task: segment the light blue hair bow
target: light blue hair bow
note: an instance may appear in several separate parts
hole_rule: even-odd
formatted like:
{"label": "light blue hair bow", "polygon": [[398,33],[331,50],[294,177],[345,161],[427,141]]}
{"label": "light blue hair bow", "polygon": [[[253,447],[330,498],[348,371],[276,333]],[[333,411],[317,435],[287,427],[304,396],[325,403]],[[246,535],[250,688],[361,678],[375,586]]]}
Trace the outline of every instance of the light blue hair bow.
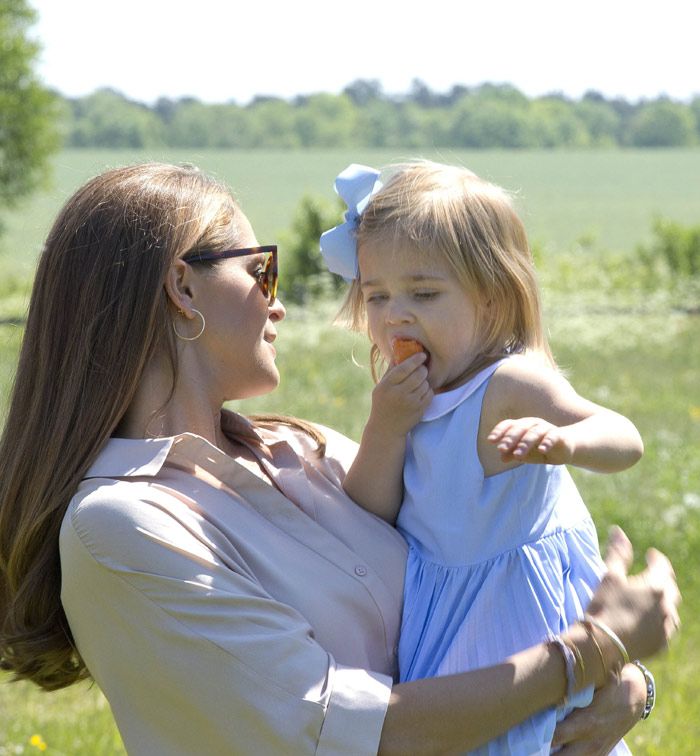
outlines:
{"label": "light blue hair bow", "polygon": [[381,188],[382,184],[378,179],[379,171],[363,165],[351,164],[337,176],[334,186],[337,193],[348,206],[343,223],[323,233],[320,238],[321,253],[330,271],[342,276],[347,282],[358,277],[357,248],[355,233],[361,215],[368,203],[371,196]]}

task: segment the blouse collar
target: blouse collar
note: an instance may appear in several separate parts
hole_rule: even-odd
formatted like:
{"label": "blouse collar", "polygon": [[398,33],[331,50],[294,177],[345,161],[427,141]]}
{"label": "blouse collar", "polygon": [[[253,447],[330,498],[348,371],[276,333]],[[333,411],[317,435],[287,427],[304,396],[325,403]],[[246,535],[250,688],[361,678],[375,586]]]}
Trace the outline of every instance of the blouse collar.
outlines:
{"label": "blouse collar", "polygon": [[[195,461],[199,455],[204,454],[208,457],[217,457],[223,453],[220,449],[199,435],[187,432],[169,437],[138,439],[113,437],[109,439],[85,474],[84,478],[109,477],[153,477],[157,476],[171,453],[177,452]],[[228,436],[254,446],[263,446],[265,441],[250,420],[234,412],[222,408],[221,415],[221,428]]]}

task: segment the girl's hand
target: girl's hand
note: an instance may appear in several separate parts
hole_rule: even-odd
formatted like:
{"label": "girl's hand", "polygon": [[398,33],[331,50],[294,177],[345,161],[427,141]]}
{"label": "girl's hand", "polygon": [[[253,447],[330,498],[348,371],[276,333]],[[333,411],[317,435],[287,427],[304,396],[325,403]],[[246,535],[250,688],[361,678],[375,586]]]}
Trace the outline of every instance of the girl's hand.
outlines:
{"label": "girl's hand", "polygon": [[433,397],[433,393],[427,381],[428,371],[424,364],[428,356],[423,351],[408,358],[404,362],[390,367],[372,390],[372,404],[369,422],[378,431],[390,435],[405,436],[420,420]]}
{"label": "girl's hand", "polygon": [[633,665],[627,665],[622,669],[619,679],[612,674],[608,683],[596,691],[592,701],[588,707],[575,709],[563,720],[557,724],[552,742],[552,747],[561,747],[557,753],[564,756],[603,755],[609,753],[617,742],[640,720],[646,698],[646,686],[644,678],[639,669]]}
{"label": "girl's hand", "polygon": [[506,419],[498,423],[488,435],[487,440],[496,446],[500,453],[502,463],[515,462],[549,464],[570,464],[573,460],[574,451],[573,444],[569,441],[565,430],[541,418],[533,417],[526,417],[517,419]]}

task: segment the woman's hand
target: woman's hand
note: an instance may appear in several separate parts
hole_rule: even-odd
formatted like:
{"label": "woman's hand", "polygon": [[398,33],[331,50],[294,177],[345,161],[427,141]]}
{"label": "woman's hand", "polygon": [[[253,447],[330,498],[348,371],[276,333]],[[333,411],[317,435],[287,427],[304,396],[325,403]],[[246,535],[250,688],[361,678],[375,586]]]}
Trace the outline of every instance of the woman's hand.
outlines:
{"label": "woman's hand", "polygon": [[677,607],[681,599],[672,565],[664,555],[655,549],[649,549],[646,555],[647,568],[640,573],[629,577],[627,573],[632,561],[633,552],[631,544],[622,530],[615,526],[610,533],[605,559],[608,570],[588,607],[588,614],[605,623],[620,637],[632,659],[647,657],[667,647],[669,639],[674,635],[680,625]]}
{"label": "woman's hand", "polygon": [[602,756],[609,753],[617,742],[640,720],[646,698],[646,684],[643,676],[638,668],[630,664],[623,667],[619,679],[613,675],[605,686],[596,691],[591,704],[585,708],[576,709],[557,725],[551,747],[561,747],[557,753],[563,756]]}

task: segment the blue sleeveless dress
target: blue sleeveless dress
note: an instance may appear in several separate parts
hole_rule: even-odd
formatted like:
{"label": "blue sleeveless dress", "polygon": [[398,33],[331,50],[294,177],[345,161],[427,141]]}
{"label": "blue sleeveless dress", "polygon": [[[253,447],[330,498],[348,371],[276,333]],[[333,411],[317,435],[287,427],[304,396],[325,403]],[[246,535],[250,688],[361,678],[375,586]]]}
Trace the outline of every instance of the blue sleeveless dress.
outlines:
{"label": "blue sleeveless dress", "polygon": [[[477,436],[483,399],[490,378],[502,361],[489,366],[457,389],[436,395],[419,424],[409,434],[404,472],[405,497],[396,524],[409,543],[403,618],[399,649],[400,680],[404,681],[471,670],[503,661],[507,656],[543,641],[549,633],[558,634],[581,616],[604,571],[594,524],[565,466],[525,464],[486,478],[477,453]],[[578,693],[567,710],[549,710],[532,717],[473,753],[490,756],[548,754],[555,723],[575,706],[586,706],[592,698],[592,687]],[[622,741],[613,753],[630,753]]]}

